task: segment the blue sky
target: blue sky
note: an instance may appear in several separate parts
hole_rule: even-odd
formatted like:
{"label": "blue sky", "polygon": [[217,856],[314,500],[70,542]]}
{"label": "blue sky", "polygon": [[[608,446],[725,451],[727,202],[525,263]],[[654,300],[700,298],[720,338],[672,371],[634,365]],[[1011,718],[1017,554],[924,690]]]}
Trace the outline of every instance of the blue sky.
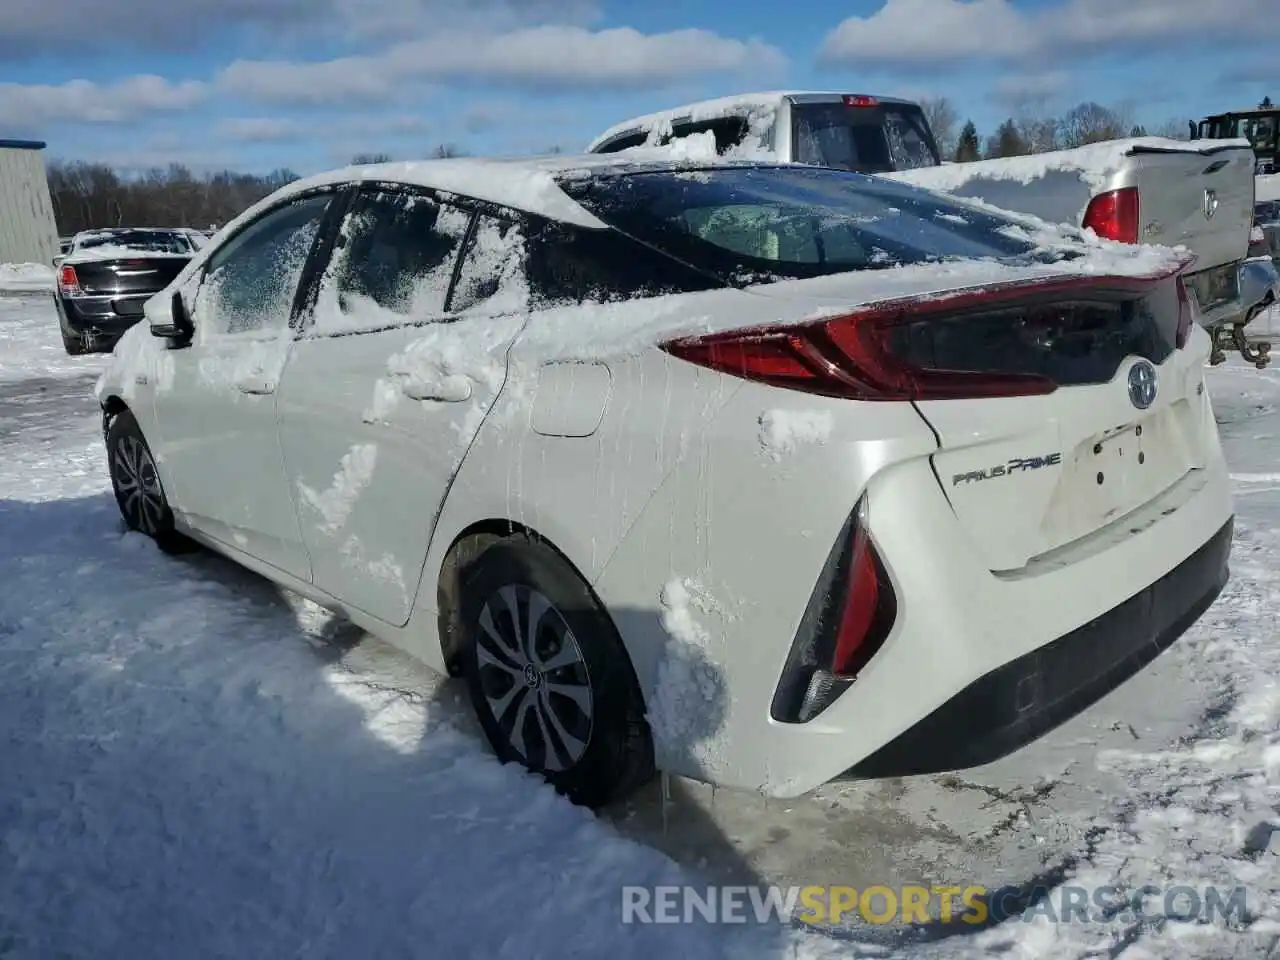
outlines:
{"label": "blue sky", "polygon": [[1273,0],[822,0],[784,5],[772,0],[660,0],[646,4],[590,0],[200,0],[198,16],[175,0],[115,0],[108,17],[100,0],[7,0],[0,46],[0,136],[46,139],[51,157],[105,161],[130,169],[178,161],[202,170],[227,167],[257,171],[286,166],[304,173],[345,163],[357,152],[385,152],[402,159],[425,155],[442,142],[476,153],[521,153],[580,149],[600,130],[626,117],[698,99],[757,89],[800,88],[947,98],[985,133],[1012,113],[1056,114],[1085,99],[1128,108],[1135,120],[1151,127],[1280,95],[1276,56],[1280,19]]}

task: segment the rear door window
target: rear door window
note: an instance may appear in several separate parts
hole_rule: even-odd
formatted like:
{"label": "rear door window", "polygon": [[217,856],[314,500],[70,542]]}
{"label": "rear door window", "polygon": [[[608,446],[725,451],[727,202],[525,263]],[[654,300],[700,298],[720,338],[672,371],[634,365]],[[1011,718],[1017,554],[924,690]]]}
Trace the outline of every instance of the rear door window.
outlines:
{"label": "rear door window", "polygon": [[793,159],[800,163],[872,174],[939,165],[940,158],[922,111],[911,104],[881,104],[877,106],[847,106],[842,103],[793,105]]}
{"label": "rear door window", "polygon": [[442,204],[427,195],[392,188],[368,188],[359,194],[345,217],[321,289],[315,313],[315,329],[318,333],[382,328],[442,316],[454,266],[473,214],[468,211]]}

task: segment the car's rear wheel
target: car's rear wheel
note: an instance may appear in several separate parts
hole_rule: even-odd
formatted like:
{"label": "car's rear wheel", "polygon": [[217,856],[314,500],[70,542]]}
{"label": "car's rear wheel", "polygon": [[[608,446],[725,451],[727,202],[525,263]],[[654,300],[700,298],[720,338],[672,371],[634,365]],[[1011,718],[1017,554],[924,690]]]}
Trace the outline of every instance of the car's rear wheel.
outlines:
{"label": "car's rear wheel", "polygon": [[184,550],[189,542],[174,529],[174,517],[161,482],[154,457],[132,413],[125,409],[112,418],[106,437],[109,468],[114,495],[124,521],[129,528],[152,537],[162,549],[173,552]]}
{"label": "car's rear wheel", "polygon": [[627,796],[653,775],[653,749],[642,697],[628,655],[612,621],[587,584],[557,552],[536,540],[520,537],[499,541],[482,552],[461,572],[461,665],[480,724],[500,761],[518,763],[539,774],[573,801],[594,808]]}

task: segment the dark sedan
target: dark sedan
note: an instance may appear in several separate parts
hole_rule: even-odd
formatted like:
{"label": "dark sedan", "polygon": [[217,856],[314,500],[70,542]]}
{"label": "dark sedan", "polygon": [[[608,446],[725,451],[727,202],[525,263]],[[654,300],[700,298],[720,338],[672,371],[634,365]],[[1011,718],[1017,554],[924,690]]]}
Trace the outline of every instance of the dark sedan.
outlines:
{"label": "dark sedan", "polygon": [[196,252],[189,236],[182,230],[138,228],[120,228],[77,233],[68,253],[54,261],[59,270],[55,296],[64,346],[71,356],[91,352],[109,352],[126,330],[142,318],[144,302],[174,279]]}

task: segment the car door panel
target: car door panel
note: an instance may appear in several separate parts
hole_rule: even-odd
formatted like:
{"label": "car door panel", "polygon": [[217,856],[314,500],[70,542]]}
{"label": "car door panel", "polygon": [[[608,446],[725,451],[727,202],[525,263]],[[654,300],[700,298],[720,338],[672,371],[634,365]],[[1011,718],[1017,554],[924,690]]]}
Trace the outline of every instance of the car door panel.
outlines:
{"label": "car door panel", "polygon": [[168,351],[174,366],[172,387],[156,398],[160,451],[174,504],[186,523],[205,534],[303,580],[310,578],[310,564],[298,527],[276,426],[277,388],[294,339],[290,328],[298,290],[336,191],[298,197],[254,220],[214,251],[187,303],[196,330],[189,346]]}
{"label": "car door panel", "polygon": [[[395,626],[408,622],[439,505],[448,484],[441,479],[438,439],[423,401],[412,397],[435,395],[407,373],[416,358],[412,347],[427,331],[443,325],[447,292],[473,215],[468,211],[436,204],[429,197],[391,188],[370,186],[357,198],[342,225],[339,245],[318,284],[309,323],[300,331],[284,374],[278,402],[281,441],[302,537],[312,561],[314,585],[349,605]],[[448,407],[465,405],[441,400]]]}

